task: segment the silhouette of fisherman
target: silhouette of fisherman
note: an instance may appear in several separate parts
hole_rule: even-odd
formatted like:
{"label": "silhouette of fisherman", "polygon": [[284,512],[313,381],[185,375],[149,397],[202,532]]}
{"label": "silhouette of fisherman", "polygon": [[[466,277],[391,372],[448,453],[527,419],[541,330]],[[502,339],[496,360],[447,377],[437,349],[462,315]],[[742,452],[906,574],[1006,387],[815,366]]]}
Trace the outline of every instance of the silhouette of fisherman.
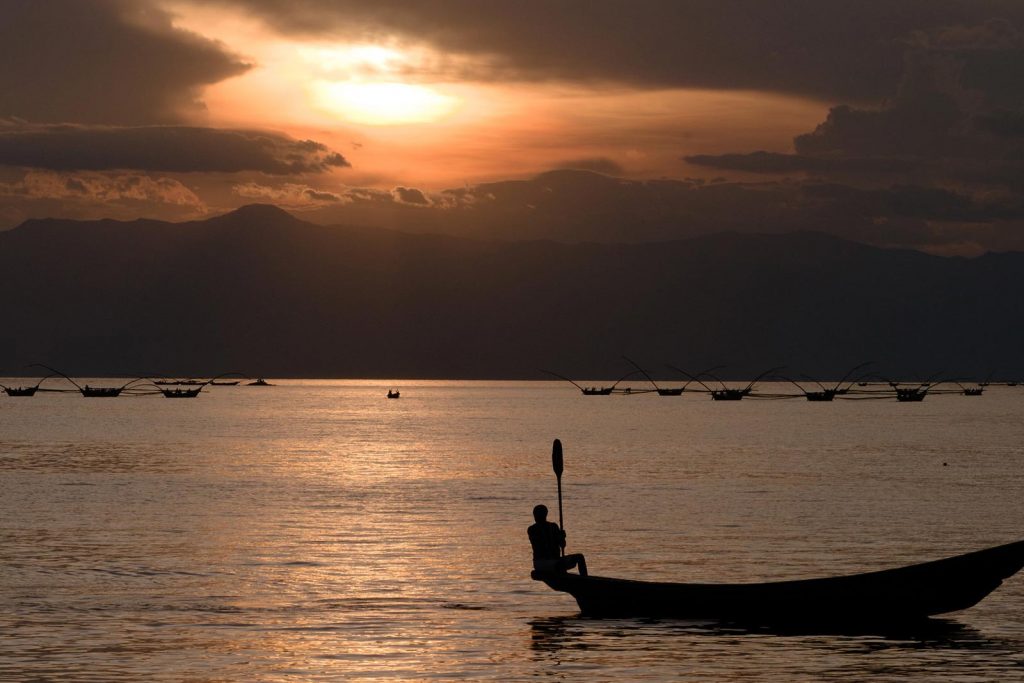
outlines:
{"label": "silhouette of fisherman", "polygon": [[547,521],[548,508],[543,504],[533,507],[533,514],[536,523],[528,527],[528,534],[533,550],[533,562],[534,570],[538,572],[563,572],[578,566],[580,576],[587,576],[586,560],[583,554],[574,554],[562,556],[562,551],[566,544],[566,534],[557,524]]}

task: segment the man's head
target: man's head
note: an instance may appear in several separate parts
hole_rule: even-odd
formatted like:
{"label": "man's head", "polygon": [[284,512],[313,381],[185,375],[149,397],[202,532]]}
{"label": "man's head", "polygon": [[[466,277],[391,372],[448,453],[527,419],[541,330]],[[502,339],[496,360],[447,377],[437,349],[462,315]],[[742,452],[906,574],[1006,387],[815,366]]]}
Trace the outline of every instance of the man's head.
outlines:
{"label": "man's head", "polygon": [[537,523],[546,521],[548,513],[548,508],[542,504],[538,504],[533,509],[533,515]]}

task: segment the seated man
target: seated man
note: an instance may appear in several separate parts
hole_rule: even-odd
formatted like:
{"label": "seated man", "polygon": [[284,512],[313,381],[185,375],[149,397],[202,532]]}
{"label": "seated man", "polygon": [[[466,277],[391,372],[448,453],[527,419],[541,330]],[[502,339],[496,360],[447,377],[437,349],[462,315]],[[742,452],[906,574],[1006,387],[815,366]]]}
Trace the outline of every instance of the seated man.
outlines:
{"label": "seated man", "polygon": [[533,563],[535,571],[544,572],[566,571],[574,567],[578,567],[581,576],[587,576],[586,560],[582,554],[560,555],[566,544],[566,534],[557,524],[547,521],[548,508],[543,505],[538,505],[533,508],[533,513],[536,523],[528,527],[528,534],[533,550]]}

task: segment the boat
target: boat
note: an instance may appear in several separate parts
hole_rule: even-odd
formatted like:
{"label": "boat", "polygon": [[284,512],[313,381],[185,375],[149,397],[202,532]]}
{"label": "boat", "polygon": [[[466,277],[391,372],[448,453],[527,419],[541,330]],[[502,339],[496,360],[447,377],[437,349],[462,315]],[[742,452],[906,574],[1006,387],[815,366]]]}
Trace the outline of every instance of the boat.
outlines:
{"label": "boat", "polygon": [[633,360],[623,355],[624,359],[635,367],[651,384],[654,388],[655,392],[660,396],[679,396],[683,394],[685,390],[685,386],[681,387],[660,387],[646,371]]}
{"label": "boat", "polygon": [[396,399],[400,398],[400,391],[394,390],[396,391],[389,390],[387,394],[387,398],[390,399]]}
{"label": "boat", "polygon": [[259,378],[254,381],[247,383],[246,386],[274,386],[262,378]]}
{"label": "boat", "polygon": [[92,387],[87,384],[79,389],[80,392],[83,397],[119,397],[124,387]]}
{"label": "boat", "polygon": [[38,390],[38,385],[34,386],[14,387],[9,387],[1,385],[0,386],[9,397],[30,397],[35,395]]}
{"label": "boat", "polygon": [[886,623],[915,621],[968,608],[978,603],[1024,566],[1024,540],[940,560],[893,569],[844,576],[763,583],[728,584],[662,583],[580,575],[563,572],[532,572],[532,578],[543,582],[554,590],[568,593],[576,599],[583,615],[595,617],[627,617],[705,619],[743,623]]}
{"label": "boat", "polygon": [[171,389],[159,388],[165,398],[196,398],[202,390],[202,386],[190,389],[182,388],[169,388]]}
{"label": "boat", "polygon": [[927,388],[917,387],[895,387],[897,401],[902,402],[919,402],[923,401],[927,393]]}
{"label": "boat", "polygon": [[240,382],[239,380],[227,381],[214,381],[212,380],[208,383],[214,386],[237,386]]}
{"label": "boat", "polygon": [[[637,373],[635,370],[618,379],[615,383],[610,386],[594,387],[585,387],[568,378],[553,372],[545,370],[540,371],[568,382],[581,391],[581,394],[585,396],[606,396],[611,395],[616,392],[616,388],[619,383]],[[627,394],[632,392],[625,390],[617,392]]]}
{"label": "boat", "polygon": [[805,399],[811,402],[828,402],[833,401],[834,397],[839,393],[838,390],[832,389],[826,389],[819,391],[805,391]]}

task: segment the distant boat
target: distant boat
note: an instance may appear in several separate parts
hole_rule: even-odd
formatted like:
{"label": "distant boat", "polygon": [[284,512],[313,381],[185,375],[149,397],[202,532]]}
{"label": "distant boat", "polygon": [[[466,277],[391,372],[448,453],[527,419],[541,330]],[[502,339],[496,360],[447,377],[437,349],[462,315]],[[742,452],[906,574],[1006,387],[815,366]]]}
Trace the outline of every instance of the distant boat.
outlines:
{"label": "distant boat", "polygon": [[765,583],[721,584],[660,583],[591,576],[584,577],[564,572],[533,572],[532,578],[542,581],[554,590],[568,593],[574,597],[584,615],[595,617],[619,617],[709,619],[754,624],[885,624],[914,621],[968,608],[976,604],[1024,566],[1024,540],[945,559],[893,569],[845,576]]}
{"label": "distant boat", "polygon": [[196,398],[202,390],[202,386],[190,389],[179,388],[159,389],[165,398]]}
{"label": "distant boat", "polygon": [[10,387],[2,386],[3,390],[11,397],[30,397],[35,395],[38,389],[38,386],[21,387]]}
{"label": "distant boat", "polygon": [[208,383],[214,386],[237,386],[240,382],[239,380],[227,381],[214,381],[212,380]]}
{"label": "distant boat", "polygon": [[630,358],[623,356],[624,359],[635,367],[651,384],[659,396],[679,396],[683,394],[685,390],[686,386],[673,388],[659,387],[652,377],[640,366]]}
{"label": "distant boat", "polygon": [[[616,392],[617,385],[630,376],[637,374],[637,371],[633,371],[620,378],[613,384],[609,387],[585,387],[568,378],[553,372],[545,370],[540,371],[570,383],[581,391],[582,395],[589,396],[607,396]],[[632,393],[624,390],[620,393]]]}
{"label": "distant boat", "polygon": [[819,391],[805,391],[805,397],[808,401],[815,402],[827,402],[832,401],[837,394],[839,390],[831,389],[826,389]]}
{"label": "distant boat", "polygon": [[927,388],[917,387],[895,387],[897,401],[902,402],[919,402],[923,401],[927,393]]}
{"label": "distant boat", "polygon": [[395,391],[389,390],[387,394],[387,398],[390,399],[396,399],[400,398],[400,391],[394,390]]}
{"label": "distant boat", "polygon": [[83,397],[119,397],[125,387],[92,387],[88,385],[79,388],[80,392]]}
{"label": "distant boat", "polygon": [[247,386],[274,386],[262,378],[259,378],[254,381],[247,383],[246,387]]}

